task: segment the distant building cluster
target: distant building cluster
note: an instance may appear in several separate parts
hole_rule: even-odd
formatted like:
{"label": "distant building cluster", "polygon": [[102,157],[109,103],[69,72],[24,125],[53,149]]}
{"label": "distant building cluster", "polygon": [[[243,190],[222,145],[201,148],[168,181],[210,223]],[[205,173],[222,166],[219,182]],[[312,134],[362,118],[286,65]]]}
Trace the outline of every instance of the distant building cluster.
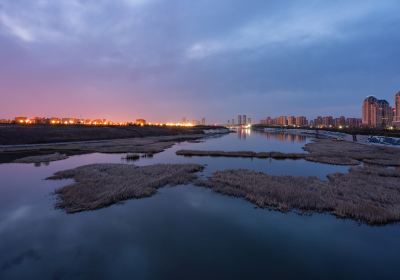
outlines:
{"label": "distant building cluster", "polygon": [[178,124],[181,124],[183,126],[194,126],[201,125],[205,126],[206,124],[206,118],[204,117],[200,119],[202,120],[195,120],[197,119],[190,120],[185,117],[183,118],[182,119],[181,123]]}
{"label": "distant building cluster", "polygon": [[105,119],[89,119],[69,118],[65,118],[53,117],[49,118],[43,117],[35,117],[31,118],[23,116],[18,116],[20,117],[16,117],[12,120],[4,120],[3,124],[4,123],[25,124],[31,124],[54,125],[119,125],[119,123],[114,123]]}
{"label": "distant building cluster", "polygon": [[130,122],[114,122],[104,119],[91,119],[69,118],[65,118],[53,117],[49,118],[45,117],[33,117],[31,118],[23,116],[19,116],[12,119],[0,119],[0,124],[8,124],[31,125],[75,125],[98,126],[124,126],[128,125],[147,126],[176,126],[189,127],[199,125],[206,125],[206,120],[204,117],[200,120],[194,120],[190,121],[183,117],[182,122],[153,123],[149,122],[148,123],[145,119],[139,118],[134,121]]}
{"label": "distant building cluster", "polygon": [[361,127],[361,119],[355,118],[347,118],[343,116],[338,117],[328,116],[319,116],[313,120],[309,120],[304,116],[280,116],[275,118],[268,117],[260,121],[260,123],[265,125],[272,126],[278,126],[301,127],[311,127],[326,128],[330,128],[337,127],[335,128],[352,127]]}
{"label": "distant building cluster", "polygon": [[236,123],[234,118],[233,118],[230,120],[228,120],[228,125],[232,125],[232,126],[236,125],[241,126],[248,126],[252,124],[252,119],[246,115],[242,114],[244,115],[239,115],[238,114],[237,119]]}
{"label": "distant building cluster", "polygon": [[400,91],[395,96],[395,108],[391,107],[387,100],[379,99],[373,96],[369,96],[363,101],[362,110],[362,125],[366,127],[377,128],[381,128],[400,127]]}
{"label": "distant building cluster", "polygon": [[306,117],[304,116],[280,116],[275,118],[271,117],[268,117],[260,121],[262,123],[261,124],[273,126],[296,126],[300,127],[304,126],[308,126],[308,121]]}
{"label": "distant building cluster", "polygon": [[313,120],[311,120],[309,124],[311,127],[324,128],[357,128],[361,127],[362,123],[362,119],[360,118],[347,118],[344,116],[337,117],[329,116],[319,116]]}

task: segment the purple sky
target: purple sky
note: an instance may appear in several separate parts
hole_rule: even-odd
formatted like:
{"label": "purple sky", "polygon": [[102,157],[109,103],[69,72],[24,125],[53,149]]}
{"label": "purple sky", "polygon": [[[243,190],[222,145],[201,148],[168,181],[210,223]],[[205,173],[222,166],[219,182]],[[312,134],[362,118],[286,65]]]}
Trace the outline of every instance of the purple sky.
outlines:
{"label": "purple sky", "polygon": [[361,103],[365,96],[372,95],[386,99],[393,105],[394,93],[400,90],[400,0],[339,0],[335,1],[309,0],[276,1],[258,0],[85,0],[0,0],[0,119],[22,115],[94,117],[103,117],[117,121],[132,120],[141,117],[153,121],[176,121],[183,118],[198,119],[204,116],[211,122],[223,122],[239,114],[246,114],[257,120],[270,115],[299,114],[311,117],[321,114],[360,116]]}

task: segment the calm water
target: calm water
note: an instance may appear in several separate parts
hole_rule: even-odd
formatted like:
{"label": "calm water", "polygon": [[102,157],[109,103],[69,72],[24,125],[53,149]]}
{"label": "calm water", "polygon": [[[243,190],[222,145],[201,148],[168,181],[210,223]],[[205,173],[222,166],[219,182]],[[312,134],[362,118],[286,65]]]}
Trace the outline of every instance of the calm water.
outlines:
{"label": "calm water", "polygon": [[[91,163],[106,162],[123,162],[120,155],[92,154],[72,157],[66,160],[39,167],[33,165],[13,164],[0,164],[0,279],[313,279],[400,279],[400,225],[372,227],[326,215],[301,216],[293,213],[286,214],[256,208],[246,201],[217,194],[206,189],[189,185],[161,189],[156,195],[150,198],[129,201],[100,210],[69,215],[53,208],[54,200],[52,192],[71,181],[47,181],[43,179],[57,171]],[[213,138],[201,143],[181,143],[151,158],[142,159],[134,164],[145,165],[156,163],[179,163],[194,162],[208,165],[201,176],[207,176],[217,169],[236,168],[248,168],[274,174],[313,175],[325,178],[326,174],[334,172],[346,172],[347,168],[307,162],[287,160],[281,161],[261,159],[191,158],[177,157],[174,152],[179,149],[206,149],[299,152],[309,139],[281,134],[263,134],[247,131],[218,138]]]}

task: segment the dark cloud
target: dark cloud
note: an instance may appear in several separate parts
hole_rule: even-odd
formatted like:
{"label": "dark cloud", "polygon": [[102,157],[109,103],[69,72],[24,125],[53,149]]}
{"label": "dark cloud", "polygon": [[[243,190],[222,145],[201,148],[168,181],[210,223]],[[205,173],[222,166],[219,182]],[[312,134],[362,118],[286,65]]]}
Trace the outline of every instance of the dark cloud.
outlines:
{"label": "dark cloud", "polygon": [[400,18],[398,1],[306,1],[284,1],[204,0],[194,1],[172,0],[129,0],[109,1],[105,0],[21,1],[4,0],[0,8],[0,95],[8,100],[8,105],[1,109],[2,117],[23,113],[32,114],[104,115],[116,119],[130,119],[141,116],[156,120],[173,120],[182,117],[198,118],[204,115],[215,121],[223,121],[241,112],[257,117],[293,113],[311,116],[319,114],[344,114],[358,117],[361,100],[367,95],[374,94],[392,101],[394,93],[399,89],[400,73],[397,58],[400,51]]}

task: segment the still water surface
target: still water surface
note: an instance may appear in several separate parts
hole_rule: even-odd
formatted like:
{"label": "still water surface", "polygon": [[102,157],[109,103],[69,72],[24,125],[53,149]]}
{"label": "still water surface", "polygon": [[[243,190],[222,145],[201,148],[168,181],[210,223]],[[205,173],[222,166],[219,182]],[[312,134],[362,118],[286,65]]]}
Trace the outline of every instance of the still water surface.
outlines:
{"label": "still water surface", "polygon": [[[207,189],[190,185],[162,188],[154,197],[137,200],[132,200],[100,210],[69,215],[54,209],[53,190],[72,181],[47,181],[43,179],[57,171],[92,163],[111,162],[123,162],[120,155],[91,154],[72,157],[65,160],[38,167],[21,164],[0,164],[0,279],[340,279],[400,279],[400,228],[399,224],[380,227],[372,227],[322,214],[308,216],[257,209],[246,201],[217,194]],[[175,156],[175,150],[182,149],[234,150],[301,152],[303,147],[310,139],[299,136],[244,131],[217,138],[211,138],[201,143],[181,143],[151,158],[142,158],[134,164],[143,165],[158,163],[183,163],[194,162],[208,165],[201,176],[207,176],[216,170],[231,168],[247,168],[279,175],[318,176],[323,179],[331,172],[346,172],[347,168],[303,161],[229,158],[188,158]]]}

